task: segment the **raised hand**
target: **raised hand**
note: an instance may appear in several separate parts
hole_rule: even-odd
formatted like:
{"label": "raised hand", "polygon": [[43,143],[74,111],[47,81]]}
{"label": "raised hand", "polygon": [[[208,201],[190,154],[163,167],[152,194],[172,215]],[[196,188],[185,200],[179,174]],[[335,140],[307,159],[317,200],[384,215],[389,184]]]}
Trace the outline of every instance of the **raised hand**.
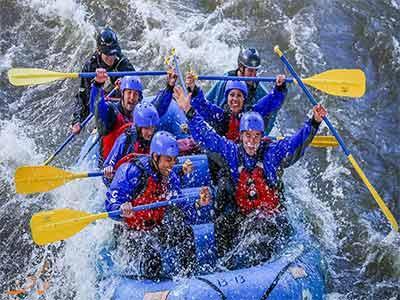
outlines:
{"label": "raised hand", "polygon": [[181,87],[175,87],[174,90],[174,97],[179,107],[186,113],[191,107],[190,100],[191,96],[190,92],[186,97],[183,90]]}
{"label": "raised hand", "polygon": [[321,104],[317,104],[317,105],[313,107],[313,117],[316,122],[321,123],[323,119],[323,117],[327,116],[327,111]]}

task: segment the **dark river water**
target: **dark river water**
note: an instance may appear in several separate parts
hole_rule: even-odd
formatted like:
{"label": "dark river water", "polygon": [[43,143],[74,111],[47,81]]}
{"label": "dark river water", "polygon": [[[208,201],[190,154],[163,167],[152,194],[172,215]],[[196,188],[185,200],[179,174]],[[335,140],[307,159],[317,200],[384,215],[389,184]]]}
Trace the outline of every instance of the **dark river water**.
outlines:
{"label": "dark river water", "polygon": [[[13,179],[16,166],[41,164],[67,136],[74,98],[79,84],[78,80],[68,80],[28,87],[14,87],[8,81],[6,71],[13,67],[33,67],[66,72],[78,72],[95,47],[94,33],[107,23],[117,31],[122,49],[138,70],[164,70],[164,57],[172,46],[176,48],[184,69],[190,66],[200,74],[220,74],[235,67],[240,46],[255,46],[262,55],[263,74],[273,76],[287,71],[272,49],[278,43],[300,75],[306,77],[331,69],[360,68],[365,72],[367,79],[367,93],[360,99],[335,97],[313,90],[313,95],[329,109],[329,118],[372,183],[396,217],[400,221],[400,59],[400,0],[370,1],[366,0],[340,1],[317,0],[223,1],[131,1],[18,0],[14,1],[0,0],[0,260],[0,299],[8,299],[6,292],[26,283],[30,276],[40,277],[39,286],[49,279],[49,288],[41,298],[32,290],[27,299],[93,299],[97,290],[93,256],[111,236],[112,221],[100,222],[68,241],[45,247],[34,246],[30,236],[29,221],[32,214],[44,209],[67,207],[88,211],[101,210],[104,188],[98,179],[75,182],[46,194],[26,196],[16,194]],[[303,160],[286,171],[285,177],[290,213],[313,234],[327,265],[327,299],[400,299],[400,236],[391,230],[388,222],[340,148],[330,149],[309,149]],[[288,98],[280,112],[274,134],[292,134],[299,126],[312,109],[302,90],[292,85]],[[88,133],[85,132],[57,158],[54,164],[62,168],[71,168]],[[159,89],[163,78],[144,79],[147,95]],[[322,133],[328,134],[327,126],[323,126]],[[205,90],[211,83],[203,82]]]}

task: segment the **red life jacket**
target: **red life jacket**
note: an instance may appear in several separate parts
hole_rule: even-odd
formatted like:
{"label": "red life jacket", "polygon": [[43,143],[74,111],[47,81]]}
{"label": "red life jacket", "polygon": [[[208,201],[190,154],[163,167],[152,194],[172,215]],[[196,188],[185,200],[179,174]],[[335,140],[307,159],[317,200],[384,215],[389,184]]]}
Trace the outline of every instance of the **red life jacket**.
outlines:
{"label": "red life jacket", "polygon": [[227,139],[228,139],[236,143],[239,141],[240,137],[240,120],[237,115],[236,115],[232,113],[229,120],[228,126],[228,130],[225,135]]}
{"label": "red life jacket", "polygon": [[273,214],[275,210],[279,208],[280,204],[278,190],[274,188],[269,187],[265,179],[262,162],[258,162],[253,170],[249,171],[241,166],[239,169],[240,173],[235,195],[236,202],[241,213],[246,215],[257,209],[260,209],[269,213]]}
{"label": "red life jacket", "polygon": [[150,144],[148,143],[149,144],[145,146],[138,140],[134,143],[133,147],[134,151],[133,152],[137,154],[149,154],[150,152]]}
{"label": "red life jacket", "polygon": [[104,160],[106,159],[111,151],[115,141],[121,134],[125,132],[125,130],[131,126],[132,124],[127,118],[122,115],[123,114],[119,112],[118,111],[117,116],[112,129],[108,134],[102,137],[101,148],[101,153]]}
{"label": "red life jacket", "polygon": [[[127,218],[123,218],[128,226],[129,227],[136,230],[149,230],[160,224],[164,216],[165,211],[165,207],[145,210],[141,211],[135,212],[134,213],[133,217]],[[167,184],[160,182],[156,182],[151,175],[147,180],[146,186],[143,192],[137,197],[131,201],[133,207],[141,205],[149,204],[161,201],[166,199],[167,191]]]}
{"label": "red life jacket", "polygon": [[139,156],[144,156],[148,154],[131,153],[130,153],[126,155],[119,160],[118,161],[115,165],[114,168],[115,173],[117,169],[124,163],[129,162],[134,159],[135,159]]}

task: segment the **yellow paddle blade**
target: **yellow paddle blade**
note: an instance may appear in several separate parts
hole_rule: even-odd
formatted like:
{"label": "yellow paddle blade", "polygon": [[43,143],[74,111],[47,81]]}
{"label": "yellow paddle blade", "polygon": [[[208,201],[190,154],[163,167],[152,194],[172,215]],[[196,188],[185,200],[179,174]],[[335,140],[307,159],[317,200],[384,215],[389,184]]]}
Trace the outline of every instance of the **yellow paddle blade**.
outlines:
{"label": "yellow paddle blade", "polygon": [[[336,147],[339,145],[337,141],[334,136],[322,136],[319,135],[315,136],[310,145],[310,146],[315,147],[323,148],[328,147]],[[278,135],[277,140],[281,140],[285,138],[283,136],[279,136]]]}
{"label": "yellow paddle blade", "polygon": [[52,82],[52,81],[69,78],[78,78],[80,73],[65,73],[50,71],[42,69],[34,68],[13,68],[8,71],[8,76],[10,83],[16,86],[22,86],[39,84]]}
{"label": "yellow paddle blade", "polygon": [[317,135],[319,136],[315,136],[311,143],[311,146],[316,147],[337,147],[340,145],[334,136],[325,136]]}
{"label": "yellow paddle blade", "polygon": [[87,177],[87,173],[74,173],[70,172],[51,166],[23,166],[16,169],[15,177],[14,180],[15,180],[16,192],[20,194],[26,194],[42,192],[46,192],[61,186],[74,179],[79,178]]}
{"label": "yellow paddle blade", "polygon": [[66,239],[81,231],[84,227],[96,220],[109,217],[107,213],[91,214],[86,213],[86,212],[69,209],[55,209],[57,210],[46,211],[34,214],[31,219],[30,224],[33,241],[39,245],[43,245]]}
{"label": "yellow paddle blade", "polygon": [[329,94],[338,96],[353,97],[357,98],[361,97],[365,94],[366,86],[366,79],[365,75],[363,71],[358,69],[334,69],[313,76],[305,79],[302,79],[304,83],[317,89]]}

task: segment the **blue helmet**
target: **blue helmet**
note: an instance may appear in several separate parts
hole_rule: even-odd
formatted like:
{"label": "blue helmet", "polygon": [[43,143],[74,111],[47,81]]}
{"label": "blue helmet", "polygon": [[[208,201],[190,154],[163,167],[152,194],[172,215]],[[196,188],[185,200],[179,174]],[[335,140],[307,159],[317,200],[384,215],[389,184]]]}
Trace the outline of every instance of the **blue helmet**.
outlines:
{"label": "blue helmet", "polygon": [[157,111],[155,107],[150,103],[143,103],[143,102],[136,105],[133,114],[133,119],[136,127],[156,127],[159,123],[159,116]]}
{"label": "blue helmet", "polygon": [[124,76],[122,79],[120,87],[121,94],[123,95],[125,89],[135,90],[139,92],[140,96],[141,97],[142,97],[142,93],[143,87],[139,77],[135,76]]}
{"label": "blue helmet", "polygon": [[155,133],[151,141],[150,148],[150,152],[151,154],[155,153],[159,155],[172,156],[174,157],[178,156],[179,152],[178,145],[175,137],[170,133],[166,131],[157,131],[159,132]]}
{"label": "blue helmet", "polygon": [[97,37],[97,46],[100,52],[108,56],[117,55],[121,50],[119,46],[117,36],[115,32],[109,27],[105,27],[101,32],[100,31]]}
{"label": "blue helmet", "polygon": [[262,117],[259,113],[255,112],[248,112],[242,115],[240,122],[240,132],[245,131],[259,131],[263,132],[264,130],[264,121]]}
{"label": "blue helmet", "polygon": [[224,95],[227,100],[229,94],[232,89],[237,89],[241,91],[245,99],[247,98],[248,92],[247,85],[245,82],[241,81],[236,81],[228,81],[225,88],[225,93]]}

